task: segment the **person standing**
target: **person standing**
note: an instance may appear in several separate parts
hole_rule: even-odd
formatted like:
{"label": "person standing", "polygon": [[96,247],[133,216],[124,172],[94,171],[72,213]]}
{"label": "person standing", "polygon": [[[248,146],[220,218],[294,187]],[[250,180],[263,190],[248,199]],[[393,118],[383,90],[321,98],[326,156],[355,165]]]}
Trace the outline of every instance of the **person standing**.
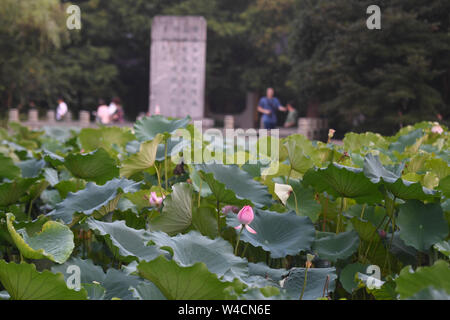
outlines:
{"label": "person standing", "polygon": [[288,112],[288,114],[283,127],[288,128],[297,126],[298,112],[293,106],[293,102],[291,101],[286,104],[286,105]]}
{"label": "person standing", "polygon": [[58,100],[58,104],[56,112],[56,120],[59,121],[63,120],[66,115],[68,112],[68,107],[66,103],[64,102],[63,98],[59,98]]}
{"label": "person standing", "polygon": [[116,115],[119,108],[120,103],[120,99],[118,97],[114,97],[108,107],[110,115],[110,118],[114,121],[118,120]]}
{"label": "person standing", "polygon": [[274,96],[274,88],[268,88],[266,92],[266,96],[261,98],[257,108],[258,112],[263,114],[262,118],[265,129],[274,129],[277,124],[277,117],[276,112],[279,110],[285,112],[287,109],[281,105],[280,101]]}
{"label": "person standing", "polygon": [[96,115],[98,120],[101,124],[109,124],[111,120],[111,118],[109,108],[105,103],[106,102],[102,99],[99,100],[99,105],[97,109]]}

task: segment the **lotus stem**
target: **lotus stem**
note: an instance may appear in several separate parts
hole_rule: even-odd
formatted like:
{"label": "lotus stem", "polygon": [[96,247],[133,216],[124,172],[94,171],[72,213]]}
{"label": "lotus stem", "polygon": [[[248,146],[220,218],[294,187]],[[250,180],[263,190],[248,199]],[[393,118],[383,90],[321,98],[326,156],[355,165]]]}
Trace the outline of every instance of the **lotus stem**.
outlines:
{"label": "lotus stem", "polygon": [[289,184],[290,177],[292,170],[292,165],[290,165],[290,169],[287,177],[287,181],[286,184]]}
{"label": "lotus stem", "polygon": [[156,165],[156,164],[154,165],[157,175],[158,183],[161,194],[162,195],[164,195],[162,188],[160,174],[158,169]]}
{"label": "lotus stem", "polygon": [[31,200],[29,205],[28,212],[28,217],[31,222],[32,218],[31,216],[33,203],[34,200]]}
{"label": "lotus stem", "polygon": [[343,210],[345,198],[343,196],[341,199],[341,204],[340,209],[338,214],[338,218],[336,230],[336,234],[340,233],[339,232],[341,222],[341,218]]}
{"label": "lotus stem", "polygon": [[219,237],[221,235],[220,228],[220,203],[221,202],[217,201],[217,223],[218,233]]}
{"label": "lotus stem", "polygon": [[294,197],[296,212],[297,216],[299,214],[298,205],[297,198],[295,192],[292,192],[294,196]]}
{"label": "lotus stem", "polygon": [[304,281],[301,294],[300,299],[301,301],[303,298],[304,292],[306,287],[307,279],[307,275],[309,267],[307,266],[305,270],[305,274]]}
{"label": "lotus stem", "polygon": [[165,178],[165,187],[167,191],[168,189],[168,162],[167,160],[168,144],[166,139],[165,144],[165,156],[164,160]]}
{"label": "lotus stem", "polygon": [[201,178],[200,181],[199,191],[198,200],[198,207],[200,207],[201,201],[201,192],[203,180]]}
{"label": "lotus stem", "polygon": [[237,256],[238,248],[240,240],[240,237],[245,227],[246,226],[242,225],[240,232],[239,232],[237,240],[234,254],[236,255],[234,256]]}

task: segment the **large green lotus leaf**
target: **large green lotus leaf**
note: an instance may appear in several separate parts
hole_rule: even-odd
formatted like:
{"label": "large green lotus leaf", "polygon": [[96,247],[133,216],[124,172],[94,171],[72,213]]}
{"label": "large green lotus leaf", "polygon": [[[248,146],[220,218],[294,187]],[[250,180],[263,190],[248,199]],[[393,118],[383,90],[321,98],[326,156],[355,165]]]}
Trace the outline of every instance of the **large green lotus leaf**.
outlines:
{"label": "large green lotus leaf", "polygon": [[8,124],[9,128],[13,130],[17,135],[18,140],[19,139],[28,140],[36,140],[45,133],[43,132],[45,131],[38,131],[32,130],[28,127],[16,122],[9,122]]}
{"label": "large green lotus leaf", "polygon": [[15,165],[13,161],[10,157],[7,157],[1,153],[0,154],[0,179],[6,178],[11,180],[20,176],[21,172],[20,168]]}
{"label": "large green lotus leaf", "polygon": [[[333,266],[332,268],[310,268],[307,273],[307,279],[302,300],[315,300],[323,296],[324,289],[327,282],[327,278],[329,277],[328,284],[328,291],[334,291],[337,276],[336,274],[336,270]],[[303,287],[305,275],[305,268],[292,268],[284,280],[283,288],[286,289],[288,295],[297,300],[300,298]]]}
{"label": "large green lotus leaf", "polygon": [[[288,146],[291,142],[295,142],[295,145],[299,147],[303,154],[314,160],[314,162],[317,166],[317,161],[319,160],[319,156],[318,149],[307,137],[301,134],[293,134],[283,139],[283,146],[286,147],[286,156],[287,158],[291,158],[289,154]],[[280,159],[281,162],[285,159]]]}
{"label": "large green lotus leaf", "polygon": [[62,274],[55,274],[49,271],[37,272],[35,265],[23,263],[19,264],[11,263],[7,263],[3,260],[0,260],[0,281],[10,295],[13,300],[87,300],[87,292],[83,289],[76,291],[68,288]]}
{"label": "large green lotus leaf", "polygon": [[[276,212],[261,210],[255,210],[254,219],[249,225],[258,233],[252,234],[244,230],[241,235],[241,241],[249,243],[256,247],[260,247],[264,250],[270,252],[271,258],[282,258],[288,255],[294,256],[303,251],[310,250],[312,244],[314,240],[315,234],[314,225],[308,217],[298,217],[294,211],[280,214]],[[227,224],[232,227],[236,227],[240,224],[236,215],[230,213],[227,217]]]}
{"label": "large green lotus leaf", "polygon": [[391,244],[390,248],[390,252],[396,256],[404,265],[412,265],[416,264],[417,260],[418,252],[414,247],[406,245],[400,237],[399,233],[401,232],[397,231],[394,233],[394,237],[391,241],[392,233],[388,233],[386,236],[386,241]]}
{"label": "large green lotus leaf", "polygon": [[32,160],[27,160],[17,163],[17,165],[21,170],[23,179],[24,178],[34,178],[38,176],[43,168],[44,168],[46,163],[44,160],[30,159]]}
{"label": "large green lotus leaf", "polygon": [[[140,213],[144,208],[146,208],[150,206],[149,198],[151,194],[151,190],[147,189],[143,189],[131,194],[131,193],[124,195],[124,199],[120,200],[127,200],[131,202]],[[157,193],[159,193],[159,188],[157,188]]]}
{"label": "large green lotus leaf", "polygon": [[114,146],[119,146],[125,149],[126,144],[131,141],[135,139],[129,128],[109,127],[102,127],[98,128],[86,128],[82,129],[78,135],[79,140],[82,148],[84,152],[88,152],[93,151],[99,148],[103,148],[110,153],[117,153],[114,148]]}
{"label": "large green lotus leaf", "polygon": [[316,222],[323,207],[316,201],[314,191],[311,187],[305,187],[302,182],[292,179],[288,182],[292,187],[295,194],[291,194],[286,203],[287,207],[291,210],[294,210],[300,216],[306,216],[310,218],[312,222]]}
{"label": "large green lotus leaf", "polygon": [[366,202],[370,203],[379,202],[382,200],[382,195],[378,189],[378,186],[370,181],[370,179],[365,176],[362,169],[348,167],[334,163],[323,169],[317,168],[308,170],[304,176],[303,181],[304,185],[311,185],[319,192],[326,192],[336,197],[342,197],[353,198],[359,202]]}
{"label": "large green lotus leaf", "polygon": [[343,140],[344,150],[358,153],[367,148],[376,148],[387,149],[390,143],[381,135],[377,133],[368,132],[359,134],[357,133],[350,132],[345,134],[345,136]]}
{"label": "large green lotus leaf", "polygon": [[119,176],[119,169],[116,165],[115,160],[103,149],[101,148],[93,152],[86,154],[69,154],[65,159],[64,166],[71,172],[74,177],[96,182],[97,184],[101,185],[114,178]]}
{"label": "large green lotus leaf", "polygon": [[[167,146],[167,160],[171,160],[171,157],[176,155],[183,151],[184,146],[190,146],[191,141],[184,139],[174,138],[170,138],[166,140]],[[156,158],[157,161],[163,161],[166,157],[166,151],[165,149],[166,147],[164,143],[158,145],[157,149]]]}
{"label": "large green lotus leaf", "polygon": [[431,287],[440,290],[440,289],[444,290],[450,295],[450,270],[448,262],[438,260],[433,266],[427,267],[420,267],[412,273],[410,265],[404,268],[400,271],[399,276],[395,279],[396,287],[396,291],[400,296],[401,299],[409,298],[424,289]]}
{"label": "large green lotus leaf", "polygon": [[430,171],[436,174],[439,179],[442,179],[448,176],[450,176],[450,166],[447,162],[442,159],[438,158],[434,158],[436,159],[430,159],[426,161],[425,168]]}
{"label": "large green lotus leaf", "polygon": [[380,288],[375,288],[371,290],[366,287],[366,290],[375,297],[376,300],[397,300],[397,293],[395,292],[395,288],[396,286],[394,281],[393,280],[389,280],[389,281],[384,282]]}
{"label": "large green lotus leaf", "polygon": [[352,231],[339,233],[340,234],[329,233],[325,234],[320,238],[315,240],[312,246],[312,250],[318,254],[319,258],[324,259],[335,262],[339,259],[343,260],[351,256],[358,248],[360,242],[358,234],[353,229]]}
{"label": "large green lotus leaf", "polygon": [[9,292],[8,294],[6,290],[3,291],[0,291],[0,300],[10,300],[10,297]]}
{"label": "large green lotus leaf", "polygon": [[152,141],[148,141],[141,144],[139,152],[132,155],[127,159],[122,162],[122,166],[120,170],[121,176],[128,177],[148,169],[154,165],[156,159],[156,155],[158,144],[162,141],[163,137],[162,135],[157,135]]}
{"label": "large green lotus leaf", "polygon": [[73,257],[64,264],[59,266],[52,267],[52,272],[57,273],[62,273],[67,281],[72,274],[68,268],[70,266],[78,266],[80,269],[80,284],[84,287],[88,284],[93,284],[94,281],[99,283],[105,290],[104,300],[109,300],[113,298],[118,298],[124,300],[133,300],[133,293],[130,289],[130,287],[137,287],[142,281],[138,276],[128,275],[122,271],[117,270],[113,268],[109,268],[105,274],[101,267],[96,265],[90,260],[84,260],[79,258]]}
{"label": "large green lotus leaf", "polygon": [[389,170],[384,167],[380,161],[379,156],[375,156],[370,153],[365,156],[364,161],[364,168],[363,170],[365,175],[372,180],[373,183],[377,184],[382,177],[387,183],[392,183],[399,179],[404,166],[402,165],[399,170],[395,172]]}
{"label": "large green lotus leaf", "polygon": [[[413,145],[416,141],[418,139],[423,136],[424,133],[422,129],[417,129],[415,130],[410,132],[406,134],[398,136],[398,139],[389,146],[389,150],[394,150],[400,153],[404,151],[406,147]],[[401,132],[398,133],[401,134]]]}
{"label": "large green lotus leaf", "polygon": [[45,133],[43,137],[47,137],[56,140],[60,142],[65,142],[71,138],[72,138],[74,128],[64,127],[66,126],[62,127],[44,126],[43,129]]}
{"label": "large green lotus leaf", "polygon": [[218,235],[217,218],[217,213],[216,209],[209,207],[200,207],[194,206],[192,216],[192,225],[191,227],[198,231],[203,235],[211,238],[212,239],[216,238],[219,234]]}
{"label": "large green lotus leaf", "polygon": [[214,179],[225,185],[226,190],[232,190],[235,194],[236,198],[240,200],[250,200],[255,206],[259,207],[270,206],[272,201],[272,197],[268,191],[267,187],[259,182],[253,179],[251,175],[241,169],[236,165],[228,165],[213,163],[209,164],[202,164],[197,166],[197,170],[207,174],[202,177],[207,182],[213,193],[217,197],[217,192],[221,190],[215,184],[210,181],[208,174],[213,174]]}
{"label": "large green lotus leaf", "polygon": [[36,180],[35,178],[18,178],[10,182],[6,182],[0,183],[0,206],[6,206],[14,204],[19,202],[20,198],[27,193],[27,192]]}
{"label": "large green lotus leaf", "polygon": [[[192,182],[193,187],[196,192],[200,193],[201,197],[207,197],[212,194],[211,190],[208,184],[201,178],[199,173],[193,166],[189,165],[188,164],[189,172],[189,176]],[[212,177],[214,176],[211,173]]]}
{"label": "large green lotus leaf", "polygon": [[339,276],[339,280],[342,285],[342,286],[348,293],[352,293],[354,289],[358,289],[358,281],[356,281],[355,276],[358,272],[365,274],[368,266],[367,264],[353,263],[355,264],[347,264],[341,271]]}
{"label": "large green lotus leaf", "polygon": [[448,241],[443,241],[441,242],[437,243],[432,247],[448,257],[450,257],[450,242]]}
{"label": "large green lotus leaf", "polygon": [[435,191],[425,188],[418,182],[412,182],[401,179],[401,170],[403,166],[400,166],[399,172],[393,172],[386,169],[381,163],[378,157],[368,153],[364,160],[364,173],[374,184],[383,183],[387,190],[388,190],[396,197],[406,200],[410,199],[431,200],[434,198],[439,197]]}
{"label": "large green lotus leaf", "polygon": [[444,290],[443,289],[439,290],[433,288],[433,287],[429,287],[422,290],[410,297],[405,300],[450,300],[450,294],[448,293]]}
{"label": "large green lotus leaf", "polygon": [[191,120],[189,116],[183,119],[169,119],[164,117],[160,115],[154,115],[150,117],[145,117],[135,123],[134,128],[135,134],[139,141],[144,141],[153,140],[158,134],[162,134],[169,135],[175,132],[177,129],[184,128],[188,125]]}
{"label": "large green lotus leaf", "polygon": [[81,213],[85,215],[91,215],[95,212],[99,212],[101,217],[114,210],[122,193],[132,193],[138,191],[141,183],[125,179],[118,179],[114,178],[102,186],[99,186],[92,182],[89,182],[86,186],[86,188],[75,193],[69,193],[63,201],[56,205],[55,209],[48,214],[50,216],[54,219],[62,219],[67,224],[72,223],[74,213]]}
{"label": "large green lotus leaf", "polygon": [[445,197],[450,198],[450,176],[448,176],[443,179],[440,180],[438,188],[445,196]]}
{"label": "large green lotus leaf", "polygon": [[42,226],[42,230],[38,233],[30,235],[23,229],[16,231],[13,222],[15,218],[13,214],[9,213],[7,215],[7,222],[8,230],[14,242],[24,257],[32,259],[42,259],[46,258],[52,261],[62,264],[69,258],[74,248],[74,236],[70,228],[60,223],[53,221],[48,221]]}
{"label": "large green lotus leaf", "polygon": [[138,266],[139,275],[155,284],[167,299],[172,300],[227,300],[236,298],[229,292],[236,284],[236,282],[224,282],[218,279],[217,275],[209,271],[204,263],[200,262],[188,267],[181,267],[173,260],[169,261],[162,256],[150,262],[141,262]]}
{"label": "large green lotus leaf", "polygon": [[56,168],[57,167],[64,164],[64,157],[61,156],[57,154],[46,149],[43,149],[43,150],[42,154],[45,161],[50,164],[54,167]]}
{"label": "large green lotus leaf", "polygon": [[132,292],[133,290],[133,295],[135,299],[142,300],[166,300],[166,298],[161,292],[156,285],[151,282],[141,282],[138,286],[135,287],[131,287]]}
{"label": "large green lotus leaf", "polygon": [[52,187],[59,183],[58,171],[52,168],[45,168],[44,171],[43,175],[46,180]]}
{"label": "large green lotus leaf", "polygon": [[293,169],[303,174],[309,169],[314,166],[314,160],[310,157],[304,153],[304,148],[302,148],[302,145],[298,144],[296,140],[288,140],[285,144],[288,151],[288,156],[292,169]]}
{"label": "large green lotus leaf", "polygon": [[449,233],[448,225],[444,217],[442,209],[439,203],[435,203],[425,204],[417,200],[409,200],[400,206],[397,223],[400,229],[400,237],[404,242],[420,251],[426,251],[433,245],[445,239]]}
{"label": "large green lotus leaf", "polygon": [[163,231],[169,234],[177,234],[187,229],[192,224],[192,187],[186,183],[179,183],[172,186],[172,192],[164,201],[164,206],[161,214],[150,222],[150,229],[152,230]]}
{"label": "large green lotus leaf", "polygon": [[222,203],[235,205],[242,206],[246,205],[250,205],[253,203],[249,200],[241,199],[237,197],[234,191],[227,188],[225,184],[220,182],[214,178],[214,173],[206,173],[202,171],[197,171],[199,176],[202,183],[202,190],[204,190],[203,183],[208,185],[207,191],[208,189],[210,194],[212,194],[217,202]]}
{"label": "large green lotus leaf", "polygon": [[204,262],[209,271],[216,274],[221,278],[227,281],[233,281],[233,279],[243,277],[248,275],[247,265],[247,261],[234,255],[232,246],[228,242],[221,238],[217,238],[213,240],[202,235],[196,231],[190,231],[189,233],[170,237],[166,234],[162,232],[153,232],[149,235],[151,240],[158,248],[170,247],[173,255],[172,257],[181,267],[191,266],[198,262]]}
{"label": "large green lotus leaf", "polygon": [[104,237],[114,254],[118,256],[124,262],[129,263],[134,260],[152,260],[159,256],[165,252],[153,246],[146,246],[146,244],[150,239],[150,233],[145,230],[137,230],[127,226],[124,221],[115,221],[110,223],[106,222],[102,222],[88,217],[87,223],[90,228],[100,235]]}
{"label": "large green lotus leaf", "polygon": [[69,193],[69,192],[74,193],[75,193],[85,188],[86,184],[87,183],[83,180],[79,179],[73,179],[73,178],[69,180],[62,180],[57,183],[54,187],[59,193],[61,197],[62,198],[66,198]]}

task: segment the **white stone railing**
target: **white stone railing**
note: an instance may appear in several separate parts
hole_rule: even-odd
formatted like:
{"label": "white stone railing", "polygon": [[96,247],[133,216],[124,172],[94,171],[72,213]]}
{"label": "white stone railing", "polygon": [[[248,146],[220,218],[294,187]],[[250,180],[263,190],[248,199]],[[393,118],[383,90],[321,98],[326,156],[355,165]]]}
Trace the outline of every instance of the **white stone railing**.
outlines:
{"label": "white stone railing", "polygon": [[90,121],[90,111],[79,111],[79,121],[73,121],[72,113],[69,111],[66,115],[62,121],[56,121],[55,111],[51,110],[47,111],[47,115],[46,119],[39,119],[38,110],[36,109],[30,109],[28,112],[28,119],[24,122],[20,121],[19,110],[14,108],[9,110],[8,122],[17,122],[29,126],[33,128],[37,128],[41,127],[45,125],[70,125],[82,127],[91,127],[94,123]]}

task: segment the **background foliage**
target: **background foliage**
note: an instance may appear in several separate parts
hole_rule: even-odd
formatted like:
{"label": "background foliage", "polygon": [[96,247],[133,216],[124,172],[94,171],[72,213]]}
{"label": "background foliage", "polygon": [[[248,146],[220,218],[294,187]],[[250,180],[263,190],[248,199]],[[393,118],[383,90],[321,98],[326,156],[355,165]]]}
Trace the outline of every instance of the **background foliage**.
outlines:
{"label": "background foliage", "polygon": [[[441,114],[446,124],[450,115],[450,78],[449,3],[445,0],[326,1],[298,0],[134,0],[130,1],[110,0],[82,0],[69,2],[64,0],[5,0],[0,3],[0,103],[2,113],[8,108],[20,106],[25,110],[32,100],[41,108],[55,107],[58,95],[64,96],[74,113],[81,109],[94,110],[99,98],[109,99],[116,95],[123,99],[126,111],[131,120],[140,112],[147,110],[148,100],[150,34],[152,18],[156,15],[202,15],[208,20],[206,103],[212,111],[224,113],[240,112],[245,104],[245,95],[248,90],[263,93],[266,86],[274,86],[283,102],[294,100],[302,115],[316,114],[328,117],[338,132],[367,129],[392,135],[399,127],[421,120],[436,120],[437,114]],[[70,2],[81,7],[82,30],[66,30],[66,9]],[[382,11],[382,30],[368,30],[365,25],[367,16],[366,9],[369,4],[378,4]]]}

